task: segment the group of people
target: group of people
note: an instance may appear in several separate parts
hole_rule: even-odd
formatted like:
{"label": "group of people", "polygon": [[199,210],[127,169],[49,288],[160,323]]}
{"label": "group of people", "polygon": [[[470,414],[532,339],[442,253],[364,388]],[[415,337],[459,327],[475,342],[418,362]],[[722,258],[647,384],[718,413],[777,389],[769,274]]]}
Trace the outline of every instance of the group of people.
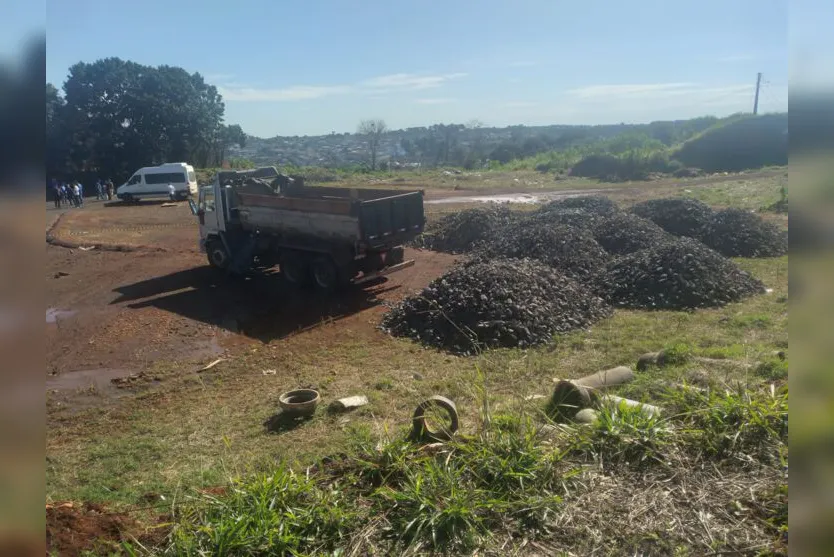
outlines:
{"label": "group of people", "polygon": [[[84,201],[84,187],[77,179],[69,182],[60,182],[53,179],[52,184],[55,208],[60,208],[65,206],[78,208],[83,207]],[[111,179],[105,181],[97,180],[96,185],[96,200],[112,200],[114,193],[114,185]]]}

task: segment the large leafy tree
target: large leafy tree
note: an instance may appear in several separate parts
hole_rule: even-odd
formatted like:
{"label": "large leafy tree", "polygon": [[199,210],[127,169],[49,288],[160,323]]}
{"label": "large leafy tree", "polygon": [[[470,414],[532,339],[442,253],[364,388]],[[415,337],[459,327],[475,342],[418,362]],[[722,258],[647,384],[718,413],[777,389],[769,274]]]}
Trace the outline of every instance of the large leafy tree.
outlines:
{"label": "large leafy tree", "polygon": [[150,67],[115,58],[107,58],[90,64],[81,62],[72,66],[64,86],[63,100],[53,86],[47,86],[47,128],[49,140],[47,163],[49,172],[59,175],[90,173],[119,180],[125,178],[138,167],[169,162],[192,162],[202,167],[213,162],[221,138],[224,104],[216,88],[206,83],[199,73],[190,74],[181,68],[168,66]]}

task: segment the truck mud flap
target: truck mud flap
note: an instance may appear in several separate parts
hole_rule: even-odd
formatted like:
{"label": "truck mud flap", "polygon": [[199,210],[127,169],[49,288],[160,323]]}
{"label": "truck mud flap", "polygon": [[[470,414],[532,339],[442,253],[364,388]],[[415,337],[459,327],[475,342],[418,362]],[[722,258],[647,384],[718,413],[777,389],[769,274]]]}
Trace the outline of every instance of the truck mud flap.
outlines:
{"label": "truck mud flap", "polygon": [[363,276],[353,280],[353,284],[359,285],[404,269],[412,266],[415,264],[415,260],[411,259],[403,262]]}

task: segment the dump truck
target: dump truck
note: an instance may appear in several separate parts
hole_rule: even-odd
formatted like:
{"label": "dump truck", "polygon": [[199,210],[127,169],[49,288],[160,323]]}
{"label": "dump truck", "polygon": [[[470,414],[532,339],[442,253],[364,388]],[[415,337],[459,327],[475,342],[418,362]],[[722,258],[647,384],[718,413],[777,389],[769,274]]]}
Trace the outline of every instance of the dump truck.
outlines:
{"label": "dump truck", "polygon": [[333,291],[349,284],[362,284],[414,265],[414,260],[404,260],[404,244],[421,233],[425,224],[423,192],[364,188],[343,188],[304,185],[302,177],[290,177],[279,173],[275,167],[262,167],[251,170],[218,172],[213,182],[199,189],[198,201],[189,200],[192,212],[199,220],[199,246],[211,266],[228,273],[243,274],[256,267],[271,268],[277,264],[285,280],[294,285],[313,285],[324,291]]}

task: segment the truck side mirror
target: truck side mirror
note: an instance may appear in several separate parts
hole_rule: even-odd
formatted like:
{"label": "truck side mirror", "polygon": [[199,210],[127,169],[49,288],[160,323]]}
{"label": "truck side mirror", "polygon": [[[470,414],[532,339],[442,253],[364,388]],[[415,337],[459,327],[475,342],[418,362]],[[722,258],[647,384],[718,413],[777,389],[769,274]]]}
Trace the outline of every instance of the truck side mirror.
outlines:
{"label": "truck side mirror", "polygon": [[192,215],[197,215],[199,211],[197,205],[192,198],[188,200]]}

